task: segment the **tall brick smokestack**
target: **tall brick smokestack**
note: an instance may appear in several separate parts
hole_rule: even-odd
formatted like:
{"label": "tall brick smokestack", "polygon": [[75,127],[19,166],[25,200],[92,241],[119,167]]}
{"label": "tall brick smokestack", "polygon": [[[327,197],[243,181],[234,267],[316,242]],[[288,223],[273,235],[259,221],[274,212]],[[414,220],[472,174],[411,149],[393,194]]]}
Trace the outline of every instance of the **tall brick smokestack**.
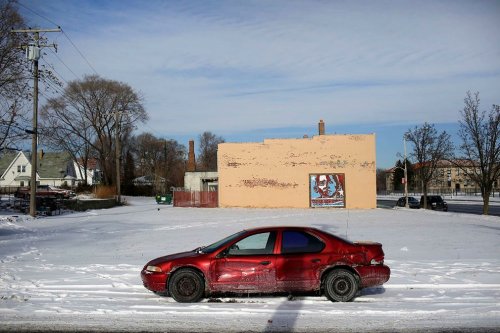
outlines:
{"label": "tall brick smokestack", "polygon": [[196,164],[194,148],[194,140],[190,140],[189,143],[189,149],[187,167],[187,172],[195,172],[196,170]]}
{"label": "tall brick smokestack", "polygon": [[319,120],[321,121],[318,124],[318,129],[319,135],[325,135],[325,124],[323,120]]}

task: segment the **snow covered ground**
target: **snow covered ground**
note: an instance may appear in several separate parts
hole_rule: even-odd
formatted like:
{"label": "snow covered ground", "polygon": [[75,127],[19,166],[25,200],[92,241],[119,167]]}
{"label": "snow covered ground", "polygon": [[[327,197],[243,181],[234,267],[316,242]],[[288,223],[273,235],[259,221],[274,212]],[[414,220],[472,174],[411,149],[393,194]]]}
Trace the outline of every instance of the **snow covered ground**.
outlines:
{"label": "snow covered ground", "polygon": [[[128,198],[129,205],[117,208],[33,219],[25,216],[0,215],[0,331],[58,330],[85,331],[254,332],[292,331],[297,332],[357,332],[397,331],[412,332],[443,331],[500,331],[500,218],[419,210],[395,209],[355,210],[329,209],[195,209],[158,206],[152,198]],[[382,243],[386,254],[386,262],[392,269],[391,279],[382,287],[367,289],[351,303],[332,303],[324,297],[300,296],[290,300],[285,297],[230,297],[193,304],[178,304],[170,298],[159,297],[143,288],[139,274],[142,267],[148,260],[165,254],[186,250],[210,243],[241,229],[265,225],[311,225],[354,240],[374,240]]]}

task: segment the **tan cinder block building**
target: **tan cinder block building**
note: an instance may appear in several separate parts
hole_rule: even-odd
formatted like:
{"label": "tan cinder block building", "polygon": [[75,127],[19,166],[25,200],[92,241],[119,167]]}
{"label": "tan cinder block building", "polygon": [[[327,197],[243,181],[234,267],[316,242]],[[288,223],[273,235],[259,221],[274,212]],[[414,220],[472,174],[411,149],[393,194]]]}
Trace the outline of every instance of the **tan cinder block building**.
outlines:
{"label": "tan cinder block building", "polygon": [[[271,208],[288,207],[298,208],[317,207],[339,207],[351,209],[367,209],[376,208],[376,172],[375,134],[366,135],[321,135],[299,139],[268,139],[261,143],[223,143],[218,145],[219,207],[267,207]],[[322,122],[320,122],[320,135],[322,132]]]}

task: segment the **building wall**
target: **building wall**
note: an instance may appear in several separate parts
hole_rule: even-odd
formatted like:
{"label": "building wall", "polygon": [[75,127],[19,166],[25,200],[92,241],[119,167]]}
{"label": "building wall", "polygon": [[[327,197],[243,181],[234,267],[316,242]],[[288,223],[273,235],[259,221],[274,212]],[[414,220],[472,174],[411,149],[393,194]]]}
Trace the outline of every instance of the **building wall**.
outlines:
{"label": "building wall", "polygon": [[310,174],[325,174],[342,173],[345,177],[345,207],[349,209],[358,208],[367,209],[376,207],[376,169],[375,135],[319,135],[311,138],[295,139],[270,139],[260,143],[223,143],[218,145],[219,207],[286,207],[305,208],[310,207]]}
{"label": "building wall", "polygon": [[0,186],[5,187],[9,187],[28,186],[31,175],[31,163],[23,153],[19,152],[14,158],[5,172],[3,176],[0,180]]}
{"label": "building wall", "polygon": [[184,178],[184,188],[188,191],[206,191],[215,190],[217,187],[218,172],[194,172],[186,172]]}

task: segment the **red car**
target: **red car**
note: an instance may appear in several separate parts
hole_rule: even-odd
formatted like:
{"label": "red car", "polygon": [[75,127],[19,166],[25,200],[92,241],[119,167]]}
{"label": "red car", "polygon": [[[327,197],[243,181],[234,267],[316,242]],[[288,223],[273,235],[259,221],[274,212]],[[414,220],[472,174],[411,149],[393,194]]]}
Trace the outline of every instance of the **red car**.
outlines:
{"label": "red car", "polygon": [[332,301],[340,301],[345,302],[353,300],[359,290],[366,287],[381,285],[390,279],[390,269],[384,263],[384,254],[381,243],[369,242],[351,242],[321,230],[309,227],[267,227],[241,231],[206,247],[201,247],[191,251],[164,256],[148,262],[140,273],[145,288],[161,295],[169,295],[179,302],[196,302],[208,295],[222,293],[275,293],[320,292]]}

